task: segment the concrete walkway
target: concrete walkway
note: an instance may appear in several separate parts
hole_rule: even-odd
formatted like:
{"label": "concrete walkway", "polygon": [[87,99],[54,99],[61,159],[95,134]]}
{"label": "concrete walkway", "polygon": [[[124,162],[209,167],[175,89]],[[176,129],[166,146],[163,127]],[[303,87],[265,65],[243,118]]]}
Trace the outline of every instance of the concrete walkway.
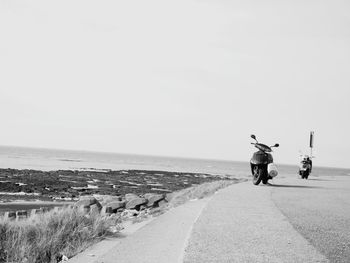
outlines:
{"label": "concrete walkway", "polygon": [[186,262],[190,263],[203,262],[327,262],[326,258],[322,255],[299,234],[276,207],[271,198],[272,187],[266,186],[253,186],[251,182],[246,182],[233,185],[220,191],[211,198],[189,202],[160,216],[132,234],[120,239],[110,250],[90,261],[71,261],[77,263],[86,263],[90,262],[101,263],[127,263]]}
{"label": "concrete walkway", "polygon": [[240,184],[234,185],[219,192],[208,204],[195,224],[185,253],[184,262],[258,262],[328,262],[325,258],[298,233],[276,207],[271,198],[271,191],[272,187],[263,185],[257,186],[253,186],[251,182],[247,182]]}
{"label": "concrete walkway", "polygon": [[143,263],[173,263],[182,262],[183,253],[192,229],[194,223],[206,205],[209,199],[201,199],[203,200],[192,201],[171,210],[152,221],[131,235],[125,237],[108,252],[104,255],[93,261],[96,263],[110,263],[114,262],[123,263],[134,263],[132,262]]}

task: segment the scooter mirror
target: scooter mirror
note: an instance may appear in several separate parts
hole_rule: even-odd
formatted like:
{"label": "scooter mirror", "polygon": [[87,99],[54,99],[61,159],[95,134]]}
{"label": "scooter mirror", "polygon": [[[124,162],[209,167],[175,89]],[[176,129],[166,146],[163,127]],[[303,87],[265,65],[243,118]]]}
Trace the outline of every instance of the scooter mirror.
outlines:
{"label": "scooter mirror", "polygon": [[256,136],[252,134],[251,137],[252,138],[255,140],[256,140]]}
{"label": "scooter mirror", "polygon": [[279,147],[279,144],[277,143],[273,146],[275,147]]}

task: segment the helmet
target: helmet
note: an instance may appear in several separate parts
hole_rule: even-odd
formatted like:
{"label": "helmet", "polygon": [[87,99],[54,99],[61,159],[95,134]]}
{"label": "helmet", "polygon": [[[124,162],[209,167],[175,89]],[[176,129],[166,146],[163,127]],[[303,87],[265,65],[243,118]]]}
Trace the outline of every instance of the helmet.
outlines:
{"label": "helmet", "polygon": [[307,155],[303,155],[302,158],[304,160],[309,160],[309,156]]}

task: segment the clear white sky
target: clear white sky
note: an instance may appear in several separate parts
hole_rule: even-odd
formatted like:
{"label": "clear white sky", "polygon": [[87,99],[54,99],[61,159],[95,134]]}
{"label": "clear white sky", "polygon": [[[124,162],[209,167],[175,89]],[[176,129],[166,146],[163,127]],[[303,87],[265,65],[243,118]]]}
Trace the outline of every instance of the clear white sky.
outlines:
{"label": "clear white sky", "polygon": [[275,162],[297,164],[300,150],[307,151],[309,131],[315,130],[315,165],[350,167],[350,102],[350,2],[335,0],[286,1],[164,0],[135,1],[99,0],[42,0],[36,1],[0,0],[0,111],[1,131],[0,144],[24,146],[94,150],[127,153],[209,158],[249,161],[252,151],[249,135],[254,132],[261,141],[270,144],[278,142],[282,145],[275,153]]}

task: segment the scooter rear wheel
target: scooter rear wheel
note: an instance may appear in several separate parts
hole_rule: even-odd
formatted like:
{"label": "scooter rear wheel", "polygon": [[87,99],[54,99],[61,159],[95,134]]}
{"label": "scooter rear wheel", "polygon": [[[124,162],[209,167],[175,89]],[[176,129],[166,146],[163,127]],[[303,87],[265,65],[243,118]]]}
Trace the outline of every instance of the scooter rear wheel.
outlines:
{"label": "scooter rear wheel", "polygon": [[263,177],[264,173],[263,174],[263,169],[258,167],[259,166],[254,166],[253,171],[253,184],[255,185],[259,185]]}

